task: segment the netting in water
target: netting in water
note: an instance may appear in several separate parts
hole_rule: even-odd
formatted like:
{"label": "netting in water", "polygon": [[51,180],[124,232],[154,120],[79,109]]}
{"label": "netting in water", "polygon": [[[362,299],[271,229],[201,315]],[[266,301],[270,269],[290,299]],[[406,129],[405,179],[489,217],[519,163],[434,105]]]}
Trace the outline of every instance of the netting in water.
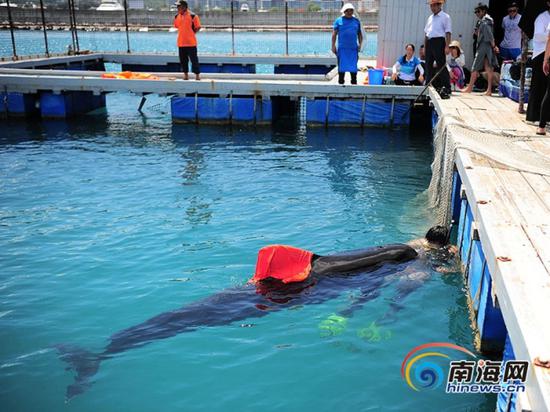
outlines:
{"label": "netting in water", "polygon": [[466,125],[463,121],[452,116],[445,116],[444,118],[440,118],[434,130],[434,160],[432,164],[432,178],[428,190],[429,208],[433,211],[434,224],[449,225],[451,216],[452,177],[457,149],[464,149],[487,158],[498,163],[499,167],[546,176],[550,176],[550,157],[518,144],[533,139],[530,135],[509,134],[505,132],[490,129],[478,128]]}

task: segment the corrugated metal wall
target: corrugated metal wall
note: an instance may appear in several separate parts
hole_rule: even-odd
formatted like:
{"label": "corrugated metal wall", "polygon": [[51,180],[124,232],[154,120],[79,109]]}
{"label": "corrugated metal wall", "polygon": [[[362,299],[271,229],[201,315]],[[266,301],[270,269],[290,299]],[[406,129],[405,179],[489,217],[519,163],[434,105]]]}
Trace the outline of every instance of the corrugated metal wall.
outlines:
{"label": "corrugated metal wall", "polygon": [[[378,66],[390,67],[394,64],[398,57],[404,54],[404,46],[408,43],[415,44],[417,51],[424,40],[424,29],[426,21],[431,12],[426,0],[381,0],[379,14],[378,51],[377,62]],[[452,40],[459,40],[465,53],[467,67],[471,66],[473,58],[472,52],[473,48],[472,41],[473,30],[476,20],[473,10],[480,0],[448,0],[442,9],[451,16],[452,24]]]}

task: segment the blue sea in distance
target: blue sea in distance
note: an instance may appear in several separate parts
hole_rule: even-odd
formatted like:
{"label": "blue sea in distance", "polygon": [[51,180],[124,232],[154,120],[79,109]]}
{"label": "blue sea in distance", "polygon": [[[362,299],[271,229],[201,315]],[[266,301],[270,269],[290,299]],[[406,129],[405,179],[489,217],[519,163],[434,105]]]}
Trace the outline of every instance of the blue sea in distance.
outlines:
{"label": "blue sea in distance", "polygon": [[473,350],[473,338],[461,277],[458,273],[442,275],[417,262],[400,268],[405,273],[422,271],[424,280],[418,289],[406,297],[392,322],[373,328],[372,324],[386,315],[403,279],[399,275],[328,337],[323,328],[330,316],[350,307],[358,297],[356,288],[319,305],[296,306],[233,324],[200,328],[124,352],[104,361],[86,391],[65,404],[65,388],[74,382],[74,371],[68,370],[53,346],[62,344],[99,354],[114,333],[232,287],[244,285],[254,271],[258,248],[274,243],[289,244],[323,254],[412,239],[421,236],[430,223],[423,194],[429,183],[432,152],[430,135],[407,130],[359,129],[283,129],[171,125],[168,98],[149,96],[142,116],[136,111],[140,97],[129,94],[112,94],[107,97],[107,110],[66,121],[1,121],[0,148],[0,403],[2,411],[300,411],[369,410],[494,411],[494,395],[446,395],[443,389],[412,391],[399,373],[404,356],[414,347],[429,342],[451,342]]}
{"label": "blue sea in distance", "polygon": [[[234,37],[235,52],[241,54],[284,54],[286,50],[286,36],[284,32],[237,32]],[[331,55],[331,32],[288,32],[289,54],[300,54]],[[177,53],[176,44],[177,33],[165,32],[129,32],[131,52],[170,52]],[[90,32],[78,31],[79,45],[82,50],[127,52],[126,32]],[[230,32],[201,32],[197,35],[199,53],[232,53],[232,37]],[[18,55],[41,54],[45,53],[44,34],[40,31],[29,31],[17,30],[15,33],[16,47]],[[49,48],[51,53],[64,53],[72,42],[70,31],[47,31]],[[13,52],[11,38],[9,30],[0,30],[0,56],[11,57]],[[371,57],[376,55],[376,33],[368,33],[362,57]]]}

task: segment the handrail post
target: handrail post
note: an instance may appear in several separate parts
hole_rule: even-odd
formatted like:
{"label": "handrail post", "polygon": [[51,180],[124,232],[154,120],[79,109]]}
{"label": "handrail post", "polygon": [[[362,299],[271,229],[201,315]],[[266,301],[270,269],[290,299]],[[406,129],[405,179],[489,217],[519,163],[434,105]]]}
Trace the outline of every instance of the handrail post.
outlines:
{"label": "handrail post", "polygon": [[75,7],[74,0],[70,0],[71,6],[72,19],[74,24],[74,35],[76,43],[76,48],[77,52],[80,52],[79,41],[78,36],[78,32],[76,18]]}
{"label": "handrail post", "polygon": [[235,52],[235,47],[234,28],[234,2],[235,1],[231,0],[231,27],[232,45],[232,53],[234,56]]}
{"label": "handrail post", "polygon": [[285,23],[286,43],[286,55],[290,54],[289,53],[289,40],[288,35],[289,37],[288,15],[288,2],[289,1],[285,0]]}
{"label": "handrail post", "polygon": [[44,37],[45,48],[46,56],[48,57],[50,56],[49,51],[47,34],[47,30],[45,16],[44,9],[43,0],[40,0],[40,5],[42,22]]}
{"label": "handrail post", "polygon": [[73,16],[71,12],[71,0],[68,0],[68,5],[69,21],[71,34],[72,42],[72,46],[73,52],[76,52],[76,48],[75,35],[73,27],[74,23],[73,22]]}
{"label": "handrail post", "polygon": [[126,31],[127,49],[127,53],[130,54],[131,53],[130,46],[129,33],[128,14],[128,7],[127,0],[124,0],[124,5],[125,23]]}
{"label": "handrail post", "polygon": [[10,31],[12,44],[13,54],[13,60],[17,60],[18,56],[17,55],[15,39],[14,32],[14,27],[13,20],[11,12],[11,8],[10,1],[6,0],[7,2],[7,6],[8,18],[10,26]]}

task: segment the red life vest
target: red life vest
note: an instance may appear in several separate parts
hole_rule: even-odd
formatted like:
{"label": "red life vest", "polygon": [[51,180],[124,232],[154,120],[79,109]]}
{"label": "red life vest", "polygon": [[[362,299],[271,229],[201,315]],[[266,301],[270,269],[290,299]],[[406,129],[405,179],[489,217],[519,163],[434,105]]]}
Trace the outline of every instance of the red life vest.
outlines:
{"label": "red life vest", "polygon": [[282,245],[270,245],[263,248],[258,252],[258,256],[255,273],[251,281],[256,282],[268,278],[273,278],[281,280],[284,283],[299,282],[305,280],[309,275],[311,271],[311,260],[313,256],[312,252],[290,246]]}

